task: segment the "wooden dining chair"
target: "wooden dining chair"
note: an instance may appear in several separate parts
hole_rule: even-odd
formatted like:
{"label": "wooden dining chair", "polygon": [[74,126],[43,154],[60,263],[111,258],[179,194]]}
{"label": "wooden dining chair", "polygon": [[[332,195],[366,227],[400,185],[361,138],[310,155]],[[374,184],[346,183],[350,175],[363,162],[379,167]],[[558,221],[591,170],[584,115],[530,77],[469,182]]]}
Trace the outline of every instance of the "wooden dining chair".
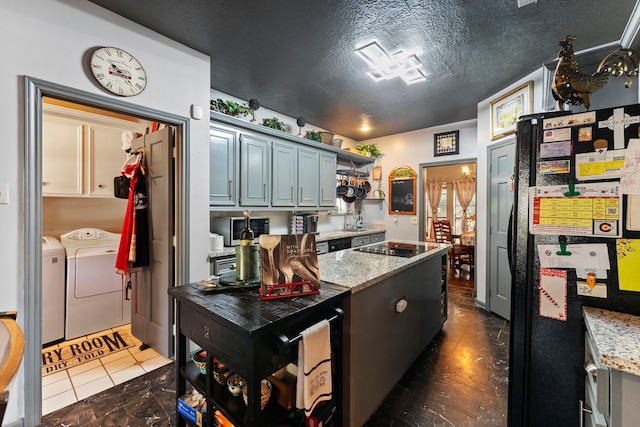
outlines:
{"label": "wooden dining chair", "polygon": [[21,328],[16,322],[17,313],[14,311],[10,312],[0,312],[0,426],[2,423],[8,402],[9,392],[5,389],[19,368],[22,359],[24,348],[24,337]]}
{"label": "wooden dining chair", "polygon": [[474,247],[470,246],[462,245],[454,241],[454,238],[451,229],[451,222],[447,219],[438,219],[433,222],[434,232],[434,238],[437,243],[445,243],[452,244],[453,248],[449,250],[449,264],[451,269],[461,269],[463,264],[468,264],[471,268],[474,264]]}

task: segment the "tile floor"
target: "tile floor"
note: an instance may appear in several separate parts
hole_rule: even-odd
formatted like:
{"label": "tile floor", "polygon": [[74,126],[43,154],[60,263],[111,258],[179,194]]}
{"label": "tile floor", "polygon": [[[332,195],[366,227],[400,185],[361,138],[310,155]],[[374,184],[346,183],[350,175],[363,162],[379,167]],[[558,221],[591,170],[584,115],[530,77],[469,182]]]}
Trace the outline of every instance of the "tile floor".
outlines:
{"label": "tile floor", "polygon": [[[367,422],[366,427],[430,427],[434,426],[471,427],[506,426],[508,379],[509,322],[475,306],[475,292],[468,281],[459,282],[450,277],[449,317],[442,331],[420,356]],[[40,427],[79,426],[87,427],[110,426],[141,426],[175,427],[175,371],[172,363],[131,381],[121,384],[45,416]]]}
{"label": "tile floor", "polygon": [[43,368],[42,389],[42,411],[43,415],[49,414],[62,408],[83,400],[91,396],[145,374],[172,362],[152,349],[140,350],[141,342],[130,334],[130,324],[122,327],[65,342],[43,349],[43,354],[52,354],[55,349],[68,348],[75,344],[79,345],[83,342],[92,342],[92,337],[99,337],[106,333],[116,331],[126,334],[129,347],[70,367],[46,375],[46,367]]}

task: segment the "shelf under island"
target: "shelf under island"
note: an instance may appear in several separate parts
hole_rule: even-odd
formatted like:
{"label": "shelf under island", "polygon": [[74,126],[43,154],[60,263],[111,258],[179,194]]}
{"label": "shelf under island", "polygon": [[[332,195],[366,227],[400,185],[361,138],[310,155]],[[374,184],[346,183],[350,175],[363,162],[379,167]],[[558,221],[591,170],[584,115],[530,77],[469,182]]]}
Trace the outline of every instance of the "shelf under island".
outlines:
{"label": "shelf under island", "polygon": [[419,355],[440,331],[447,318],[447,253],[451,245],[413,242],[397,242],[417,249],[415,255],[407,258],[363,252],[358,248],[320,255],[319,261],[322,280],[350,289],[350,294],[342,301],[345,312],[343,328],[343,426],[362,426],[378,407]]}

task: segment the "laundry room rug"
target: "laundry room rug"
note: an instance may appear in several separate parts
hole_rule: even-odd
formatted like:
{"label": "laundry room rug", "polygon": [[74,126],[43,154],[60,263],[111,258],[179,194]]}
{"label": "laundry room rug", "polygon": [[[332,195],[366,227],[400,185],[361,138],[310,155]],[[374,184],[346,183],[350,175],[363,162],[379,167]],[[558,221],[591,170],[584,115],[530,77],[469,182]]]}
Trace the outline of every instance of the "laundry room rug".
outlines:
{"label": "laundry room rug", "polygon": [[133,347],[141,345],[141,342],[131,334],[131,328],[129,324],[121,327],[107,330],[44,348],[42,351],[42,377],[71,368]]}

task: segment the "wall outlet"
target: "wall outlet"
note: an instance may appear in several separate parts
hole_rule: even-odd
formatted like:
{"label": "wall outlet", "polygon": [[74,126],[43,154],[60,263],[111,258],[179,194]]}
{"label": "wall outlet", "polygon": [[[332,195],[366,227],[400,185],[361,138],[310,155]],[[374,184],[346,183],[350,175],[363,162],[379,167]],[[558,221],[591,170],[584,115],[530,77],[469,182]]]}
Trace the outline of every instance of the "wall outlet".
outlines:
{"label": "wall outlet", "polygon": [[577,291],[578,295],[593,297],[600,298],[607,298],[607,288],[606,284],[600,283],[596,283],[596,285],[592,290],[586,282],[581,281],[577,281]]}
{"label": "wall outlet", "polygon": [[411,217],[410,222],[412,224],[417,224],[418,222],[418,218],[416,217]]}

